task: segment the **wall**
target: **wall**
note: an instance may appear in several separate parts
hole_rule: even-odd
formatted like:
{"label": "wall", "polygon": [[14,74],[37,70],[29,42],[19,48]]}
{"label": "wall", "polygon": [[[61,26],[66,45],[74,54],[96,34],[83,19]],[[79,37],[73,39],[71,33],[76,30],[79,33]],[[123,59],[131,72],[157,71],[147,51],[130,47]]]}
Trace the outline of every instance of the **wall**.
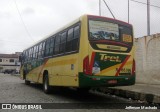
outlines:
{"label": "wall", "polygon": [[[2,63],[1,61],[0,64],[5,65],[15,65],[15,61],[16,62],[18,62],[18,58],[1,58],[0,59],[2,59]],[[14,62],[10,62],[10,59],[13,59],[14,61]]]}
{"label": "wall", "polygon": [[[4,69],[0,69],[0,72],[2,72],[7,69],[11,69],[14,70],[12,69],[19,70],[20,68],[20,63],[18,59],[19,58],[0,58],[1,59],[0,63],[0,67]],[[14,61],[15,62],[10,62],[10,59],[13,59]]]}
{"label": "wall", "polygon": [[137,38],[135,39],[136,53],[135,52],[136,58],[136,82],[139,83],[156,84],[160,84],[160,33],[158,34],[152,35],[147,37]]}

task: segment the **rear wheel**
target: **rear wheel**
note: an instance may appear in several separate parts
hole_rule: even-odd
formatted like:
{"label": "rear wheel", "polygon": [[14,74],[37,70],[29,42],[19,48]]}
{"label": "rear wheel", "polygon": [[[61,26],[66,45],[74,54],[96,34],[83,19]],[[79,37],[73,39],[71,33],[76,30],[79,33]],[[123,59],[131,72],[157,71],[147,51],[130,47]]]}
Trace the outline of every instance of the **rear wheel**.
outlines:
{"label": "rear wheel", "polygon": [[47,94],[49,94],[51,90],[51,86],[50,88],[49,83],[48,75],[45,75],[43,81],[43,91]]}
{"label": "rear wheel", "polygon": [[25,84],[28,85],[30,85],[30,81],[26,80],[26,74],[24,70],[23,72],[23,79],[25,80]]}

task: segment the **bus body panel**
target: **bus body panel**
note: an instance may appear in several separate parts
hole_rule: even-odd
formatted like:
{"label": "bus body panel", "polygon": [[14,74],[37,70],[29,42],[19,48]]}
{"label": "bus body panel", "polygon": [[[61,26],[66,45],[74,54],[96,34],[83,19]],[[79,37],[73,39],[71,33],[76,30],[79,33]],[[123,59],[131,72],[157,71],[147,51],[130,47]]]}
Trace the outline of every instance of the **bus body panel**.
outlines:
{"label": "bus body panel", "polygon": [[[83,72],[80,72],[79,75],[79,86],[81,87],[85,87],[90,86],[88,87],[101,86],[114,86],[131,85],[135,84],[135,76],[134,51],[134,47],[132,44],[131,50],[127,53],[125,53],[123,52],[128,50],[128,48],[127,47],[114,45],[97,43],[97,46],[104,50],[108,48],[116,48],[117,52],[98,50],[94,49],[91,45],[92,44],[88,44],[88,46],[85,46],[85,49],[88,50],[88,55],[86,50],[85,57],[83,54],[83,60],[81,60],[83,67]],[[84,37],[88,38],[88,28],[86,34]],[[88,39],[83,40],[88,42],[86,43],[90,43]],[[88,21],[85,21],[87,25],[89,24]],[[118,48],[119,50],[119,51],[117,50]]]}
{"label": "bus body panel", "polygon": [[[118,41],[116,45],[116,42],[106,40],[102,41],[101,40],[95,41],[90,41],[89,38],[89,20],[90,16],[85,15],[80,18],[80,32],[79,47],[77,51],[72,53],[61,54],[56,56],[55,55],[41,59],[38,59],[35,61],[26,62],[22,65],[21,70],[21,76],[24,80],[24,72],[26,75],[26,79],[37,83],[43,84],[43,78],[46,72],[49,77],[49,85],[53,86],[57,86],[80,87],[91,87],[112,86],[116,86],[131,85],[135,84],[135,69],[134,48],[134,44],[130,47],[126,47],[127,44],[122,43]],[[98,33],[103,34],[103,31]],[[94,34],[95,37],[99,34]],[[119,24],[122,21],[118,21]],[[110,51],[106,51],[109,49]],[[102,19],[97,19],[100,20]]]}
{"label": "bus body panel", "polygon": [[79,80],[79,87],[83,87],[81,88],[86,87],[107,87],[122,86],[127,86],[135,84],[135,75],[125,76],[121,76],[117,77],[113,76],[106,76],[108,77],[104,76],[99,77],[101,76],[93,76],[87,75],[83,73],[80,73],[79,78],[80,82]]}
{"label": "bus body panel", "polygon": [[81,33],[80,40],[79,55],[79,67],[78,71],[81,72],[83,72],[83,64],[84,62],[83,61],[86,56],[87,56],[89,51],[87,50],[89,49],[88,46],[89,48],[88,41],[88,37],[87,39],[88,35],[88,31],[87,33],[88,29],[87,25],[88,27],[87,22],[87,16],[83,16],[85,17],[82,17],[81,22]]}
{"label": "bus body panel", "polygon": [[59,57],[57,57],[55,61],[54,57],[53,59],[49,59],[49,60],[45,66],[44,65],[44,70],[48,70],[49,72],[49,77],[50,77],[49,79],[50,85],[65,86],[78,86],[78,78],[77,80],[78,76],[78,54],[73,54],[71,55]]}

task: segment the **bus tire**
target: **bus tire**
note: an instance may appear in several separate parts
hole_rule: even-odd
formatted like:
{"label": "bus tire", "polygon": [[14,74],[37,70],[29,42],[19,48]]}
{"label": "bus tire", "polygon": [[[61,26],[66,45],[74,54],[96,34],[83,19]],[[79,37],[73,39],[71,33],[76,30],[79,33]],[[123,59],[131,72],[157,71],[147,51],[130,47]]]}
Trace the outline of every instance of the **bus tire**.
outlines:
{"label": "bus tire", "polygon": [[23,72],[23,79],[25,80],[25,84],[28,85],[30,85],[30,81],[26,80],[26,74],[24,70]]}
{"label": "bus tire", "polygon": [[26,85],[30,85],[30,81],[29,81],[25,79],[25,83]]}
{"label": "bus tire", "polygon": [[45,75],[43,79],[43,89],[44,93],[49,94],[51,91],[51,87],[49,85],[49,80],[48,75]]}

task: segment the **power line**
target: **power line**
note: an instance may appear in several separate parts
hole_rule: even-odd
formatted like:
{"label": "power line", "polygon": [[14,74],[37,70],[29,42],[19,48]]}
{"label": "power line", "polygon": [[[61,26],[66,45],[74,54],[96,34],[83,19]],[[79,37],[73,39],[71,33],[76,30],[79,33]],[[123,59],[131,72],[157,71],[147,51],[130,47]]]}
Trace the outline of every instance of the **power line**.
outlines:
{"label": "power line", "polygon": [[0,42],[4,41],[2,42],[9,42],[15,44],[15,43],[18,44],[28,44],[25,42],[16,41],[6,40],[0,39]]}
{"label": "power line", "polygon": [[23,25],[27,33],[31,40],[35,42],[28,30],[24,22],[20,12],[18,6],[16,2],[16,0],[14,0],[15,5],[20,18]]}
{"label": "power line", "polygon": [[[133,2],[139,3],[145,5],[147,5],[147,3],[142,2],[134,0],[130,0]],[[158,8],[160,8],[160,6],[152,5],[150,5],[150,6]]]}
{"label": "power line", "polygon": [[[22,45],[18,44],[14,43],[16,44],[7,44],[7,46],[22,46],[20,47],[29,46],[27,45],[22,44],[24,45]],[[3,43],[1,40],[0,43]]]}
{"label": "power line", "polygon": [[103,0],[103,1],[112,15],[115,20],[115,17],[111,10],[107,4],[105,0]]}
{"label": "power line", "polygon": [[130,13],[130,6],[129,8],[130,4],[130,1],[128,0],[128,22],[129,24],[129,20],[130,18],[129,19]]}
{"label": "power line", "polygon": [[101,17],[101,0],[99,0],[99,14]]}

